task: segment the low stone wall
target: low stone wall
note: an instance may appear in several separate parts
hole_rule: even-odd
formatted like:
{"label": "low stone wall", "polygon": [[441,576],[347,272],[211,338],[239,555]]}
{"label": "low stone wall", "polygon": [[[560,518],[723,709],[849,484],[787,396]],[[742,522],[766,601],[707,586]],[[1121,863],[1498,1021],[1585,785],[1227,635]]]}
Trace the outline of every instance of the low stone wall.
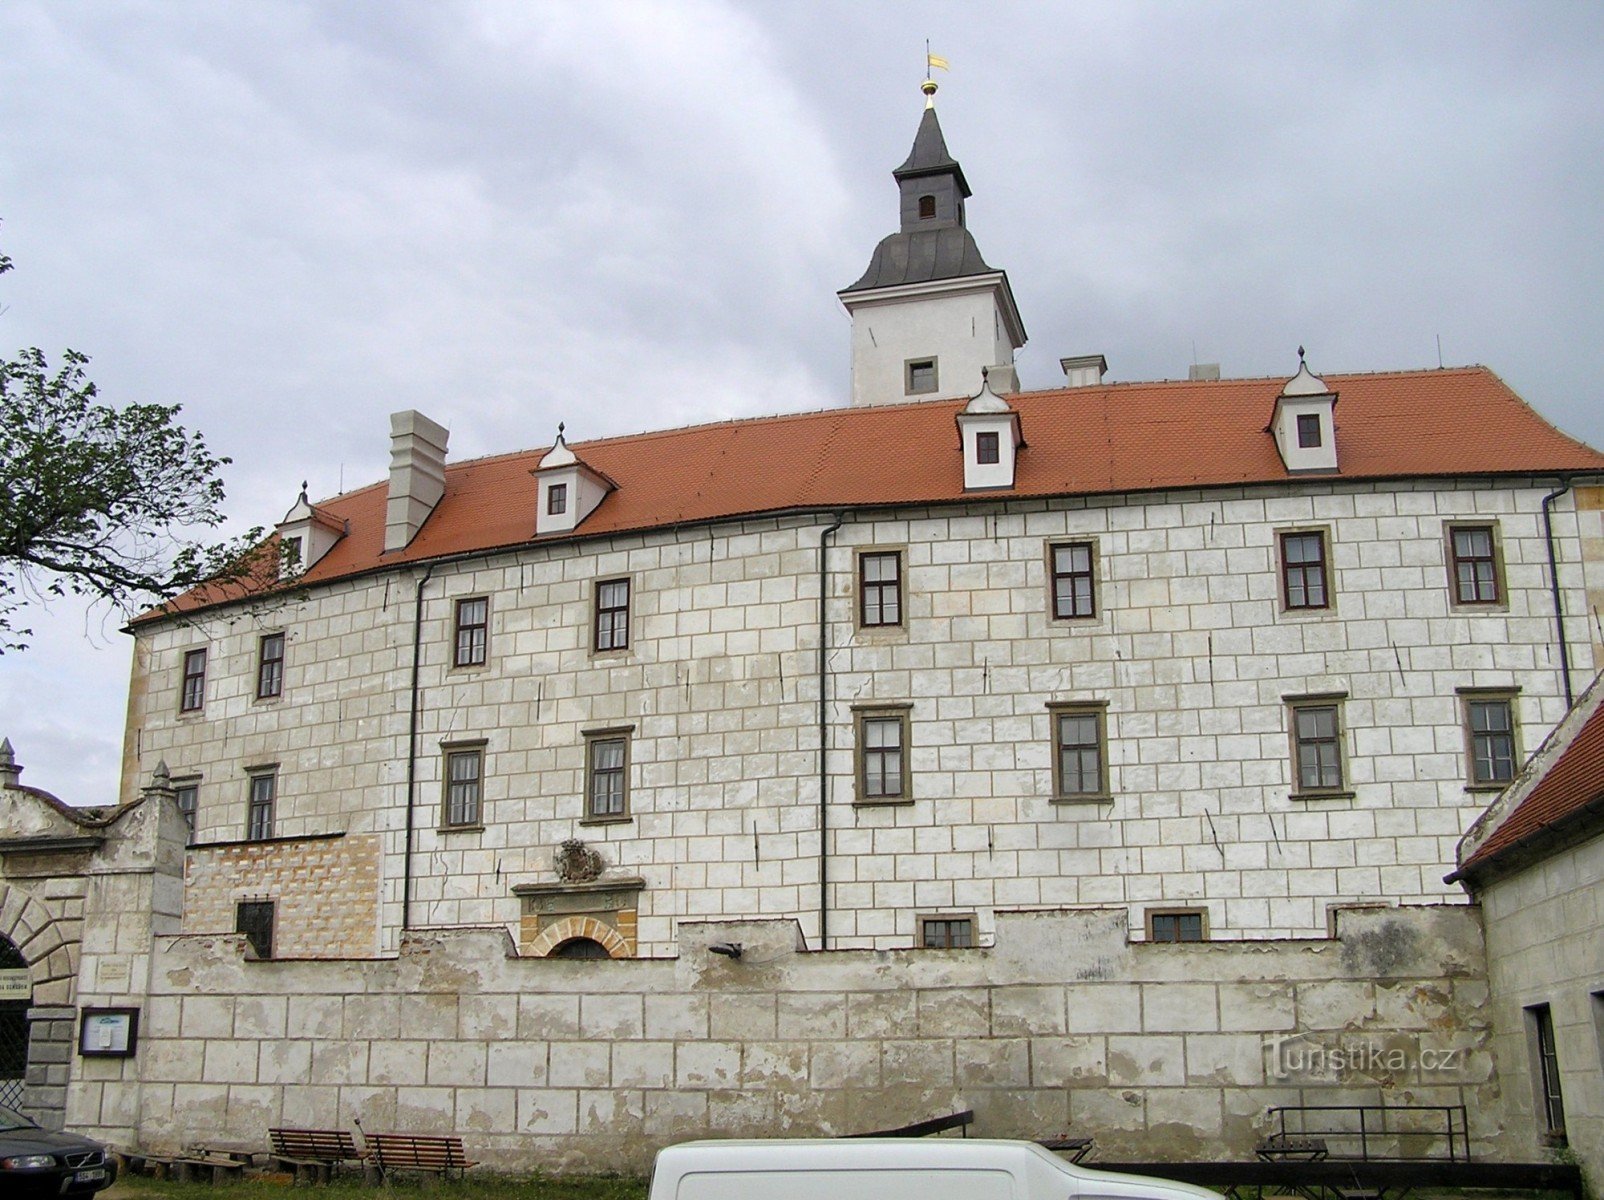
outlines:
{"label": "low stone wall", "polygon": [[[1498,1104],[1488,1047],[1487,996],[1478,911],[1462,907],[1343,911],[1335,940],[1174,945],[1128,944],[1125,909],[1000,913],[994,949],[804,953],[792,922],[680,924],[678,960],[572,961],[518,958],[504,929],[412,934],[395,960],[246,962],[236,936],[158,937],[136,1082],[78,1080],[71,1102],[81,1125],[136,1109],[138,1139],[151,1149],[207,1138],[262,1142],[273,1124],[458,1132],[489,1166],[645,1171],[657,1147],[699,1136],[834,1134],[874,1129],[972,1107],[980,1136],[1094,1135],[1100,1158],[1249,1158],[1272,1105],[1306,1103],[1468,1104],[1478,1146],[1496,1132]],[[711,943],[740,943],[741,958],[711,954]]]}

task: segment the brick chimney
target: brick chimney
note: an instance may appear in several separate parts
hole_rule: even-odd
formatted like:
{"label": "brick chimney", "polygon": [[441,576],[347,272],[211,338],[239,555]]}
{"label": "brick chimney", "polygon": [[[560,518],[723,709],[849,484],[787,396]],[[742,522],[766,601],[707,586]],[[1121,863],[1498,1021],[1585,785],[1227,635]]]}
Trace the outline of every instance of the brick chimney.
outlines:
{"label": "brick chimney", "polygon": [[414,409],[391,414],[392,452],[384,545],[386,553],[404,549],[417,534],[443,494],[448,431]]}

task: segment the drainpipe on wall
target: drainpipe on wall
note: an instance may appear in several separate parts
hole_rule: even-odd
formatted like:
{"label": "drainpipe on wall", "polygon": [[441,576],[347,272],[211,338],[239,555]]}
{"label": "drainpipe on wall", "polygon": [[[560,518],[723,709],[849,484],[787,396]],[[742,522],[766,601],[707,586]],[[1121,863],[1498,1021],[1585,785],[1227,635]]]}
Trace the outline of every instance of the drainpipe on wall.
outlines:
{"label": "drainpipe on wall", "polygon": [[1575,704],[1571,678],[1568,647],[1566,639],[1561,591],[1557,574],[1557,561],[1553,531],[1551,504],[1572,488],[1569,479],[1562,479],[1561,486],[1543,498],[1542,509],[1553,605],[1555,617],[1563,685],[1568,709]]}
{"label": "drainpipe on wall", "polygon": [[403,932],[410,929],[410,910],[412,886],[412,858],[413,854],[417,737],[419,714],[422,608],[424,588],[431,578],[434,568],[431,564],[418,581],[416,590],[411,673],[408,752],[407,757],[405,833],[403,891]]}
{"label": "drainpipe on wall", "polygon": [[819,950],[827,949],[828,909],[828,820],[827,733],[827,666],[828,630],[826,617],[827,593],[827,551],[829,540],[843,523],[844,514],[838,510],[834,515],[834,523],[821,532],[818,563],[819,583],[818,635],[818,738],[819,826],[820,838],[819,861]]}

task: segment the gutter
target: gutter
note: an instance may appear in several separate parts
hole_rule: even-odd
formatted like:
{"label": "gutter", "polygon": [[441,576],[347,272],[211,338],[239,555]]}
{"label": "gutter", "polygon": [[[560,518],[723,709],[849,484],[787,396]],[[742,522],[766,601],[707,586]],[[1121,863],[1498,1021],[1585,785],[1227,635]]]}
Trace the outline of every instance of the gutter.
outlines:
{"label": "gutter", "polygon": [[1553,822],[1543,825],[1503,847],[1481,862],[1470,861],[1444,877],[1444,884],[1460,883],[1470,890],[1488,886],[1529,865],[1550,846],[1563,842],[1571,831],[1584,825],[1591,817],[1604,816],[1604,794],[1600,794],[1585,804]]}
{"label": "gutter", "polygon": [[828,630],[826,616],[827,596],[827,551],[829,540],[844,522],[844,510],[834,512],[834,523],[821,532],[818,557],[819,591],[818,624],[818,740],[819,828],[820,836],[819,865],[819,950],[828,949],[828,787],[827,764],[827,666]]}
{"label": "gutter", "polygon": [[405,837],[404,855],[402,931],[411,929],[410,912],[412,887],[417,747],[419,716],[422,616],[424,588],[432,576],[435,564],[431,563],[419,580],[416,589],[410,691],[409,727],[407,757]]}
{"label": "gutter", "polygon": [[1557,562],[1552,519],[1552,503],[1572,489],[1570,478],[1562,477],[1561,486],[1543,498],[1542,509],[1544,530],[1563,686],[1568,710],[1574,706],[1574,694],[1572,685],[1568,647],[1565,633],[1563,604],[1557,573]]}

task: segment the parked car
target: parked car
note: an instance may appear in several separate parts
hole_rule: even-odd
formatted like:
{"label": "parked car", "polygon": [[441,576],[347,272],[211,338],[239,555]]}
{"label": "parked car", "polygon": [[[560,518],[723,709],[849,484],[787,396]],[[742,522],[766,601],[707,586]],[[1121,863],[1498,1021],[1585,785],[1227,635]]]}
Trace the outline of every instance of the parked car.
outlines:
{"label": "parked car", "polygon": [[33,1197],[87,1197],[110,1185],[117,1175],[114,1161],[101,1143],[80,1135],[46,1130],[20,1113],[0,1105],[0,1196],[8,1200],[26,1200]]}
{"label": "parked car", "polygon": [[1071,1164],[1032,1142],[978,1139],[858,1138],[825,1140],[700,1141],[671,1146],[658,1153],[647,1200],[908,1200],[1221,1200],[1216,1193],[1187,1183],[1096,1170]]}

